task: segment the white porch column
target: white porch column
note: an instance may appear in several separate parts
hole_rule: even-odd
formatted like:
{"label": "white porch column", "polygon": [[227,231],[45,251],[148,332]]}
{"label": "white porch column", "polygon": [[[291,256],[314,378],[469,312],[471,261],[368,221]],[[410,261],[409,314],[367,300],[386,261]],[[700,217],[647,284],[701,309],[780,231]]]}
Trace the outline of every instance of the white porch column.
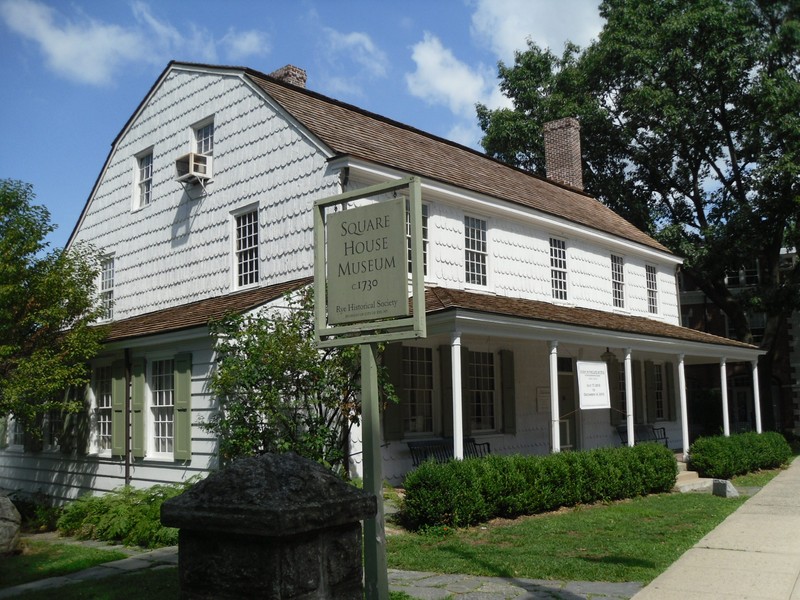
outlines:
{"label": "white porch column", "polygon": [[462,401],[462,375],[461,352],[461,332],[453,332],[451,340],[452,391],[452,397],[453,407],[452,411],[453,417],[453,455],[455,459],[459,460],[463,459],[463,424]]}
{"label": "white porch column", "polygon": [[760,402],[760,394],[758,370],[758,360],[753,360],[752,365],[753,388],[754,394],[754,407],[756,423],[756,433],[762,433],[761,409]]}
{"label": "white porch column", "polygon": [[681,418],[682,448],[684,459],[688,459],[689,449],[688,414],[687,404],[686,385],[684,354],[678,355],[678,386],[680,402]]}
{"label": "white porch column", "polygon": [[626,412],[627,442],[629,447],[633,447],[635,443],[634,434],[634,397],[632,369],[631,348],[624,348],[624,364],[625,386]]}
{"label": "white porch column", "polygon": [[558,341],[550,341],[550,389],[551,411],[551,435],[552,445],[551,452],[556,453],[560,452],[560,425],[559,402],[558,375],[558,355],[557,351]]}
{"label": "white porch column", "polygon": [[730,428],[729,409],[728,398],[727,379],[726,358],[720,358],[720,382],[722,405],[723,427],[723,434],[726,438],[730,436]]}

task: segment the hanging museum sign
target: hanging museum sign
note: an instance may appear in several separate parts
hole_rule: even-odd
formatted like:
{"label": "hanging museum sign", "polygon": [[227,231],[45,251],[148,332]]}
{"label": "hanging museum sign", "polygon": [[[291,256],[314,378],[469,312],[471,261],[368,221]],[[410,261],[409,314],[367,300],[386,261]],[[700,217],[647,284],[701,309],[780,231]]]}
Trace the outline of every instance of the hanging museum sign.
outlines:
{"label": "hanging museum sign", "polygon": [[577,361],[577,367],[580,409],[584,410],[597,409],[611,409],[609,386],[607,363],[600,361]]}

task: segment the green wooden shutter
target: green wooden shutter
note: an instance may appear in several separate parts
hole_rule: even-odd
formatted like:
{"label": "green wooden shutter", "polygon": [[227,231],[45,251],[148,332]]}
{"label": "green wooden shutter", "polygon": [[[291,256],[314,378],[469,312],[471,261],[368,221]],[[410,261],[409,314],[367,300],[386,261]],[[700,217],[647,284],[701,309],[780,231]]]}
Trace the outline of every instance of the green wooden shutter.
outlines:
{"label": "green wooden shutter", "polygon": [[399,402],[394,402],[387,399],[383,402],[384,406],[383,417],[384,441],[397,441],[403,439],[403,421],[402,417],[403,409],[402,403],[406,400],[402,365],[403,351],[401,343],[392,343],[385,346],[382,357],[383,364],[386,368],[390,382],[393,386]]}
{"label": "green wooden shutter", "polygon": [[131,363],[131,375],[132,379],[131,390],[131,444],[132,456],[136,458],[141,458],[145,456],[145,392],[146,388],[145,367],[145,363],[144,358],[134,358]]}
{"label": "green wooden shutter", "polygon": [[442,424],[443,432],[446,437],[453,437],[453,414],[452,405],[453,399],[452,376],[452,369],[451,348],[448,344],[439,346],[440,362],[440,377],[441,391],[442,413]]}
{"label": "green wooden shutter", "polygon": [[645,423],[647,419],[647,415],[642,409],[642,362],[638,360],[632,361],[633,379],[633,405],[634,419],[636,423]]}
{"label": "green wooden shutter", "polygon": [[115,361],[112,366],[112,456],[124,456],[125,452],[126,428],[125,401],[126,403],[126,387],[125,370],[124,361]]}
{"label": "green wooden shutter", "polygon": [[35,422],[34,427],[30,429],[26,426],[23,437],[23,449],[27,452],[40,452],[43,448],[43,425],[42,416],[40,415],[35,418]]}
{"label": "green wooden shutter", "polygon": [[6,448],[8,445],[8,417],[0,417],[0,449]]}
{"label": "green wooden shutter", "polygon": [[609,391],[611,408],[610,413],[610,424],[615,427],[626,420],[626,407],[622,404],[621,399],[619,368],[619,360],[615,357],[611,357],[606,361],[608,373]]}
{"label": "green wooden shutter", "polygon": [[656,396],[655,373],[654,363],[651,361],[645,361],[644,365],[645,369],[645,387],[646,393],[645,397],[647,422],[653,424],[656,420]]}
{"label": "green wooden shutter", "polygon": [[501,363],[501,371],[502,409],[503,423],[502,432],[508,434],[516,435],[516,402],[515,393],[516,387],[515,382],[514,355],[512,351],[508,350],[502,350],[499,352]]}
{"label": "green wooden shutter", "polygon": [[191,386],[192,356],[188,353],[177,354],[174,360],[174,438],[173,443],[175,460],[191,460]]}
{"label": "green wooden shutter", "polygon": [[665,399],[666,405],[666,418],[671,421],[677,420],[676,399],[673,363],[667,362],[664,366],[664,376],[666,380],[666,395]]}

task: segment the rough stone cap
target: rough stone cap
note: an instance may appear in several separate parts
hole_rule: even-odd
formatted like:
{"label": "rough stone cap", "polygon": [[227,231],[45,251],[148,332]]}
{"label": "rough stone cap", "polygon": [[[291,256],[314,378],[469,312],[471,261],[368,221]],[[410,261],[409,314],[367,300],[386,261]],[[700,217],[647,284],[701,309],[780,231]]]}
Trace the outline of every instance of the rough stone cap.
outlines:
{"label": "rough stone cap", "polygon": [[161,520],[164,525],[191,530],[233,533],[244,535],[280,537],[352,523],[374,516],[377,511],[377,502],[374,496],[343,481],[315,462],[292,453],[286,453],[239,459],[226,468],[212,474],[182,494],[163,503],[161,510]]}

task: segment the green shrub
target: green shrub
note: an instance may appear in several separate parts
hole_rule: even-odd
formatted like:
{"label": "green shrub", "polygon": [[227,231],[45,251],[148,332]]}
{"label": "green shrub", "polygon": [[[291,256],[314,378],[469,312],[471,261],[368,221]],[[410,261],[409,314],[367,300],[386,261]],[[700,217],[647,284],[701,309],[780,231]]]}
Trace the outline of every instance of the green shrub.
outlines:
{"label": "green shrub", "polygon": [[767,432],[761,433],[748,432],[729,436],[718,436],[698,438],[690,447],[690,467],[704,477],[724,479],[764,469],[776,468],[785,464],[792,455],[791,447],[783,436],[775,432]]}
{"label": "green shrub", "polygon": [[514,518],[521,515],[534,514],[576,504],[615,500],[652,493],[669,491],[675,483],[676,465],[673,454],[663,446],[655,444],[644,444],[631,448],[598,449],[586,452],[571,452],[542,456],[509,456],[491,455],[485,458],[443,463],[427,462],[407,475],[404,484],[406,494],[402,510],[403,520],[408,528],[417,529],[443,526],[464,527],[496,517]]}
{"label": "green shrub", "polygon": [[161,504],[166,500],[182,493],[195,482],[194,478],[182,484],[158,485],[145,489],[136,489],[129,486],[124,486],[102,496],[86,495],[68,504],[65,508],[57,524],[59,532],[65,535],[72,535],[82,539],[94,539],[152,548],[177,544],[178,530],[162,526],[160,520]]}

